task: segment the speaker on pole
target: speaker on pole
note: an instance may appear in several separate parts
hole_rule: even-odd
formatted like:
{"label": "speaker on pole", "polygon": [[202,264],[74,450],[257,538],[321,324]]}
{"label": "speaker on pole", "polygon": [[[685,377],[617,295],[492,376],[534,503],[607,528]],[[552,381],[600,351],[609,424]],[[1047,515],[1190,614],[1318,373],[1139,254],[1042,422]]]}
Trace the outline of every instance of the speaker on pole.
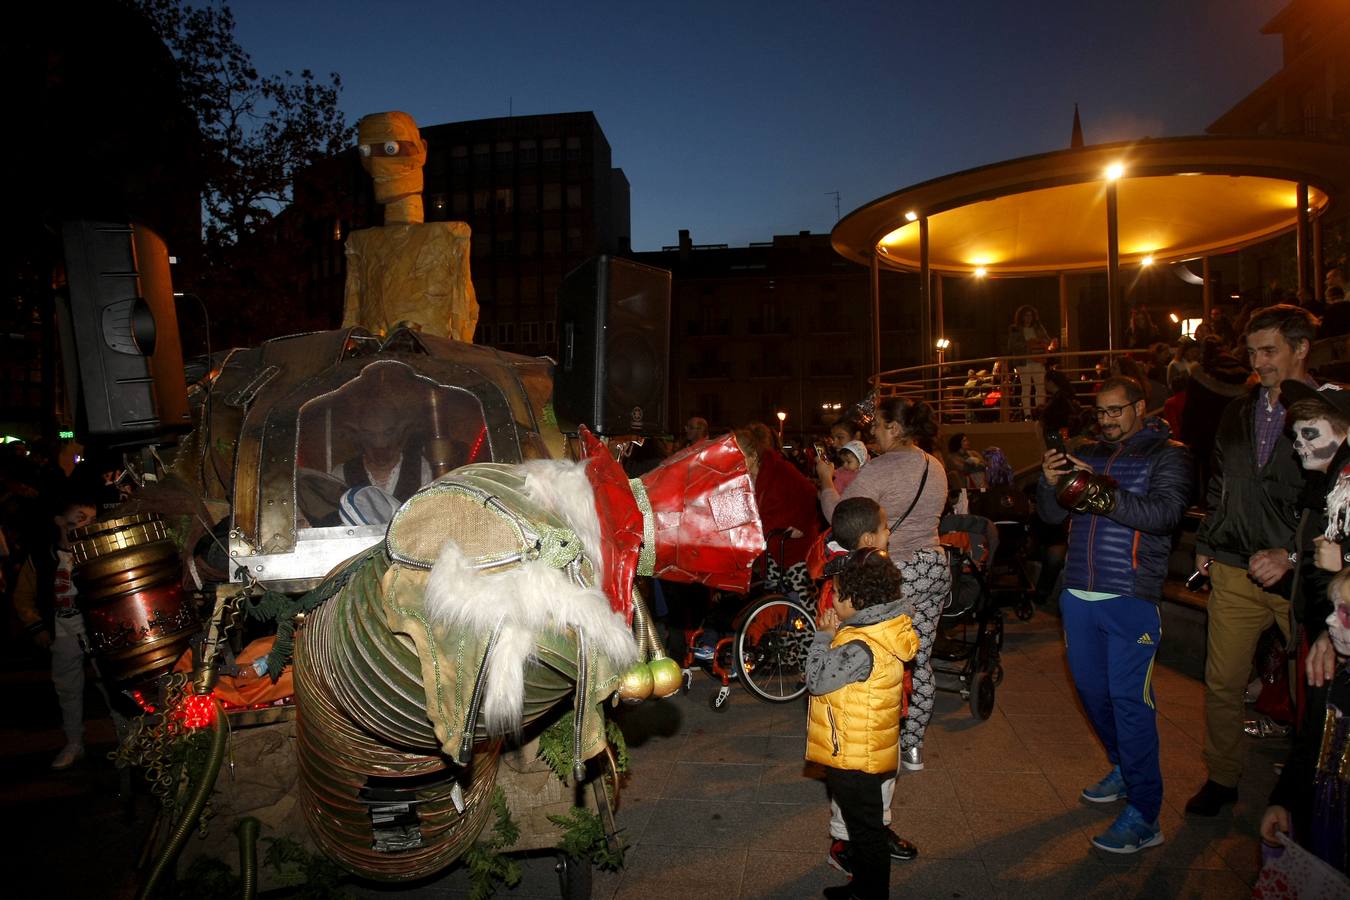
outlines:
{"label": "speaker on pole", "polygon": [[66,379],[72,390],[77,382],[89,435],[112,438],[114,444],[149,443],[168,432],[186,430],[191,424],[167,249],[156,233],[142,226],[117,222],[71,221],[62,224],[68,292],[59,311]]}
{"label": "speaker on pole", "polygon": [[656,435],[668,433],[668,375],[671,272],[606,255],[592,258],[565,276],[559,291],[560,355],[554,382],[555,407],[564,418],[587,426],[598,434]]}

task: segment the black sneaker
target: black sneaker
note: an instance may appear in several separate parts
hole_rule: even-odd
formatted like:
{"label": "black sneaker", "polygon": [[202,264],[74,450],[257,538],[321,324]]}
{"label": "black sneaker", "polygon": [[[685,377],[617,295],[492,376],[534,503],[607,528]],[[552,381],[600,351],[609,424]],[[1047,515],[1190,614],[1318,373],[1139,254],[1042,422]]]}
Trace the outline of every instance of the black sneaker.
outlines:
{"label": "black sneaker", "polygon": [[916,846],[909,841],[899,837],[893,830],[887,827],[887,845],[890,857],[894,860],[903,861],[910,861],[916,858],[919,852]]}
{"label": "black sneaker", "polygon": [[849,842],[835,839],[832,843],[826,861],[834,868],[841,872],[851,875],[851,860]]}
{"label": "black sneaker", "polygon": [[1225,786],[1208,779],[1198,792],[1188,800],[1185,806],[1185,812],[1190,815],[1209,817],[1217,816],[1223,806],[1234,803],[1237,799],[1238,793],[1236,787]]}

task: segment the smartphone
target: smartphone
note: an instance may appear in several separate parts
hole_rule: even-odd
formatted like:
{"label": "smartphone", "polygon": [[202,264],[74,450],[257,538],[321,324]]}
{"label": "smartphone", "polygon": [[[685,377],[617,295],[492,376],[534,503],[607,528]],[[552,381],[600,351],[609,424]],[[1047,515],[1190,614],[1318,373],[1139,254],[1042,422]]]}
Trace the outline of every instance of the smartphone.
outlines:
{"label": "smartphone", "polygon": [[814,445],[815,452],[818,459],[825,459],[827,456],[825,448],[822,443],[817,442]]}
{"label": "smartphone", "polygon": [[1067,453],[1061,433],[1057,430],[1046,434],[1045,441],[1047,448],[1062,453]]}
{"label": "smartphone", "polygon": [[1185,581],[1185,587],[1192,592],[1196,592],[1204,590],[1210,585],[1210,576],[1203,570],[1198,569]]}

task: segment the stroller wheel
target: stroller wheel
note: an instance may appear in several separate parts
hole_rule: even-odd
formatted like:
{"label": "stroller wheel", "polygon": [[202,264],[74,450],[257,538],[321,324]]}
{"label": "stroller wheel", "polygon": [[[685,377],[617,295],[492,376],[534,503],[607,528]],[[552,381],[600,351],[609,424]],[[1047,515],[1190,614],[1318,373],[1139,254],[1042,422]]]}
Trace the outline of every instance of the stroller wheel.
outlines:
{"label": "stroller wheel", "polygon": [[682,692],[687,693],[691,690],[693,681],[693,669],[685,667],[682,671],[681,682],[682,680]]}
{"label": "stroller wheel", "polygon": [[995,683],[991,677],[990,673],[976,671],[970,683],[969,696],[969,703],[972,716],[981,721],[987,720],[991,715],[994,707],[995,695]]}
{"label": "stroller wheel", "polygon": [[728,685],[723,685],[714,693],[710,696],[709,701],[710,708],[715,711],[721,712],[725,711],[729,699],[730,689]]}
{"label": "stroller wheel", "polygon": [[1015,613],[1018,620],[1024,622],[1030,621],[1034,614],[1034,608],[1030,600],[1025,599],[1018,603],[1015,609]]}
{"label": "stroller wheel", "polygon": [[1001,664],[996,662],[990,675],[995,687],[1001,685],[1004,677],[1004,670]]}

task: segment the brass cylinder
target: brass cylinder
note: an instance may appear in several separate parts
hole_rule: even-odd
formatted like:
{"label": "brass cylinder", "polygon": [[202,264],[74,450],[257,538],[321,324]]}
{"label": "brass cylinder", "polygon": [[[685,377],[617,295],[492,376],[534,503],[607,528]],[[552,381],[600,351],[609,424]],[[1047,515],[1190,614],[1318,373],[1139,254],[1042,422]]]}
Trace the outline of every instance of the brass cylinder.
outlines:
{"label": "brass cylinder", "polygon": [[136,515],[96,523],[73,532],[74,577],[79,591],[78,602],[85,617],[89,643],[104,675],[115,683],[150,677],[169,671],[199,627],[191,602],[182,591],[179,554],[165,523],[157,515]]}

